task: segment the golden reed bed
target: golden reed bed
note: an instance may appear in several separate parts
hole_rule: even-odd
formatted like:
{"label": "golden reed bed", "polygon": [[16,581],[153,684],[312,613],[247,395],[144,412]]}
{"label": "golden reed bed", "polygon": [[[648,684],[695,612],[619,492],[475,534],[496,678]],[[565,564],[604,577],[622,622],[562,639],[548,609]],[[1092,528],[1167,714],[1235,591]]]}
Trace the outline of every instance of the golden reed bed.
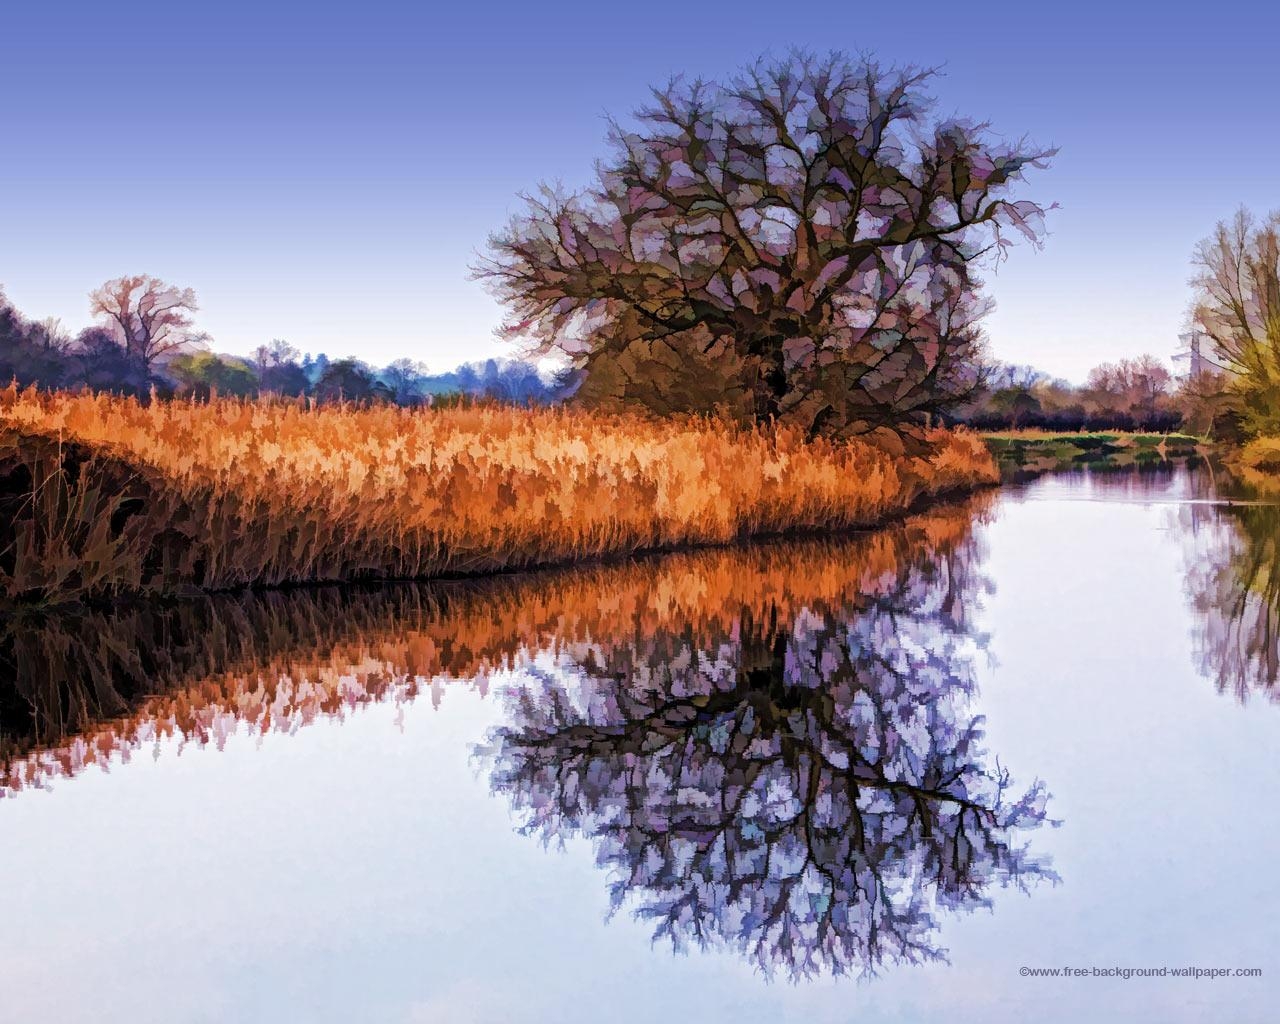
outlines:
{"label": "golden reed bed", "polygon": [[0,557],[0,595],[52,601],[138,592],[377,578],[407,578],[530,567],[648,549],[721,543],[763,534],[869,526],[897,516],[933,497],[996,482],[997,469],[975,435],[932,431],[929,455],[897,458],[868,443],[812,441],[787,428],[745,430],[706,420],[657,420],[574,410],[477,407],[436,410],[303,405],[284,401],[139,402],[105,395],[49,394],[12,387],[0,392],[0,518],[16,539]]}
{"label": "golden reed bed", "polygon": [[540,652],[587,644],[601,653],[665,637],[668,658],[740,644],[761,629],[786,628],[808,610],[831,610],[842,620],[914,582],[910,598],[958,601],[973,590],[972,527],[986,516],[991,501],[980,495],[961,505],[948,505],[887,528],[838,540],[812,539],[679,553],[619,564],[415,586],[358,589],[334,587],[250,595],[221,595],[165,604],[139,602],[110,610],[81,610],[71,615],[29,615],[0,629],[0,675],[8,674],[26,722],[0,735],[0,797],[77,774],[90,765],[107,769],[164,740],[219,746],[235,732],[289,733],[314,721],[342,716],[370,703],[411,701],[425,691],[438,703],[444,679],[470,679],[485,693],[489,673],[518,666]]}

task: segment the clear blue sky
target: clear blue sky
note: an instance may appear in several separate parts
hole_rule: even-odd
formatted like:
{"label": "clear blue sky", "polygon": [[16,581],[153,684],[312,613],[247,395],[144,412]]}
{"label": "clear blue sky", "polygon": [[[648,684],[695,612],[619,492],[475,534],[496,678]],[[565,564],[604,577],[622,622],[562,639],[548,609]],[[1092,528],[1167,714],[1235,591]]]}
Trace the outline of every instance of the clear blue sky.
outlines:
{"label": "clear blue sky", "polygon": [[466,271],[487,236],[516,209],[515,193],[546,178],[582,185],[603,148],[603,112],[626,113],[671,73],[721,75],[763,51],[799,46],[871,51],[886,60],[945,66],[936,88],[942,110],[990,120],[1000,132],[1062,147],[1055,167],[1039,176],[1029,194],[1059,203],[1043,253],[1022,246],[989,282],[999,308],[988,324],[995,354],[1076,380],[1100,360],[1149,351],[1167,357],[1186,309],[1190,247],[1238,204],[1280,206],[1280,128],[1274,46],[1280,15],[1260,4],[1023,4],[666,2],[605,3],[278,4],[13,3],[0,5],[0,284],[28,316],[59,316],[73,329],[88,323],[87,291],[109,277],[142,271],[197,289],[201,321],[219,349],[243,353],[276,336],[309,350],[381,361],[408,354],[438,369],[505,351],[491,335],[501,312]]}

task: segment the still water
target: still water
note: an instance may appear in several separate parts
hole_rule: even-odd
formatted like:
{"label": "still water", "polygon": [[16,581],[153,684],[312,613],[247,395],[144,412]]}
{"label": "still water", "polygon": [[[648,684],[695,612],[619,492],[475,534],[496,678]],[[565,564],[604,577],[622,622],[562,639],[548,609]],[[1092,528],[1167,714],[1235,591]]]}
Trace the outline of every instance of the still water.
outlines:
{"label": "still water", "polygon": [[[1280,507],[1220,497],[1207,469],[1050,476],[858,538],[746,547],[475,583],[231,597],[58,621],[9,622],[2,645],[0,851],[6,943],[0,963],[0,1021],[359,1021],[451,1024],[681,1020],[708,1022],[1274,1021],[1280,989],[1280,824],[1280,633]],[[1021,969],[1166,969],[1165,977],[1025,977]],[[1262,976],[1191,979],[1172,971],[1260,969]]]}

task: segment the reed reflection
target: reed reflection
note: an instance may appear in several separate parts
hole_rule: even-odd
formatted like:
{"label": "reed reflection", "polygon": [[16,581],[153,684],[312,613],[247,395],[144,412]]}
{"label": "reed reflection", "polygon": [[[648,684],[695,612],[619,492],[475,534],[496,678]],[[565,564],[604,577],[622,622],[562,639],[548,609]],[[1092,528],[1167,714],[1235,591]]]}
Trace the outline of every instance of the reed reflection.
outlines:
{"label": "reed reflection", "polygon": [[966,528],[973,506],[919,518],[900,528],[840,542],[756,546],[671,555],[615,565],[417,586],[327,588],[134,605],[64,615],[12,614],[0,619],[0,795],[129,757],[144,745],[171,738],[181,743],[222,744],[232,732],[290,732],[322,717],[340,716],[374,701],[411,701],[425,690],[438,704],[451,680],[486,690],[492,672],[527,662],[540,651],[590,638],[648,635],[675,625],[697,631],[718,628],[746,602],[790,609],[837,596],[849,581],[841,571],[850,558],[883,570],[895,565],[900,546]]}
{"label": "reed reflection", "polygon": [[1054,876],[1048,864],[1028,851],[1027,834],[1046,822],[1046,787],[1037,781],[1022,789],[983,747],[981,720],[971,712],[975,661],[983,642],[969,626],[969,609],[981,587],[968,520],[934,518],[812,561],[777,566],[779,576],[795,581],[819,567],[828,584],[795,601],[743,586],[715,617],[567,643],[527,665],[520,683],[504,690],[508,719],[478,752],[490,766],[493,790],[508,797],[525,831],[552,840],[580,834],[593,842],[599,864],[609,872],[613,908],[628,908],[678,950],[692,946],[734,949],[764,971],[797,979],[819,974],[872,973],[883,963],[944,959],[937,935],[943,913],[988,906],[993,886],[1026,887]]}

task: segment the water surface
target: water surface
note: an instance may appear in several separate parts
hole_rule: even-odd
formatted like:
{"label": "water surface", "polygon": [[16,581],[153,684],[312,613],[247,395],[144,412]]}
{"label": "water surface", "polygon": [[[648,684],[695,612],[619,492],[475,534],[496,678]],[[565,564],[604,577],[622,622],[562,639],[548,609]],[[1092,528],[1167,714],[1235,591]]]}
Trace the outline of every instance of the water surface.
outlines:
{"label": "water surface", "polygon": [[[700,553],[481,583],[233,597],[10,625],[0,657],[9,678],[0,705],[7,770],[0,825],[8,927],[0,1021],[94,1021],[109,1012],[138,1021],[648,1021],[660,1016],[703,1021],[1269,1021],[1277,983],[1277,708],[1278,508],[1219,496],[1208,469],[1050,476],[868,536]],[[1262,977],[1022,977],[1019,968],[1261,968]]]}

